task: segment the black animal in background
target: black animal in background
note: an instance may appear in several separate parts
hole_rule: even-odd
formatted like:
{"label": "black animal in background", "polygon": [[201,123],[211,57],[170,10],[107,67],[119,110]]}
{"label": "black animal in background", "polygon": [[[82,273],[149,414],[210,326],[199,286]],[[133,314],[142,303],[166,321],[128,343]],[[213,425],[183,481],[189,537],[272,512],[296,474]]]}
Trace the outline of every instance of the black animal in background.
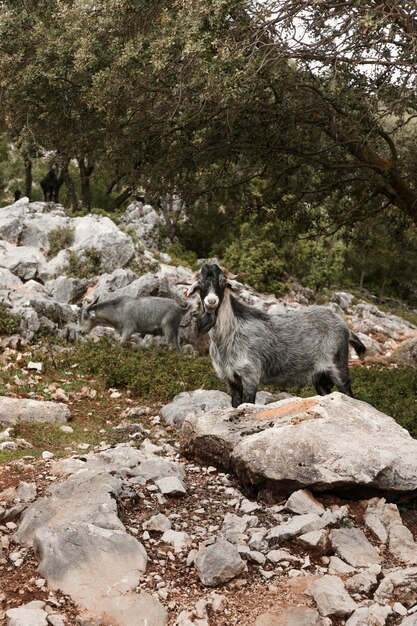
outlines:
{"label": "black animal in background", "polygon": [[22,193],[20,189],[16,189],[14,193],[14,202],[16,202],[21,198],[22,194]]}
{"label": "black animal in background", "polygon": [[58,197],[59,185],[58,179],[56,173],[56,166],[52,166],[49,171],[40,182],[40,185],[43,191],[44,195],[45,202],[57,202]]}

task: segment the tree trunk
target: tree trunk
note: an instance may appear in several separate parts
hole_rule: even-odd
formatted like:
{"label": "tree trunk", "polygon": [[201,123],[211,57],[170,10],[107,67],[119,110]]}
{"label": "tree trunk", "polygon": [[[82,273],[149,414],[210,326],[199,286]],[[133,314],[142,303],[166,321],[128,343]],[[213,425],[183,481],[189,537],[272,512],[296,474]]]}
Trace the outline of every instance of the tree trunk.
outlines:
{"label": "tree trunk", "polygon": [[24,158],[25,180],[25,190],[24,195],[31,199],[32,187],[33,178],[32,175],[32,162],[29,156],[25,155]]}
{"label": "tree trunk", "polygon": [[128,187],[116,197],[113,201],[111,205],[111,209],[112,211],[117,209],[118,208],[129,198],[132,193],[132,188]]}
{"label": "tree trunk", "polygon": [[365,267],[364,269],[363,267],[361,273],[360,277],[359,288],[362,289],[363,289],[366,273]]}
{"label": "tree trunk", "polygon": [[75,189],[74,183],[69,173],[68,166],[70,162],[66,162],[62,167],[61,174],[67,188],[70,206],[71,211],[75,211],[79,209],[77,195]]}
{"label": "tree trunk", "polygon": [[90,183],[90,177],[94,169],[94,165],[88,163],[88,159],[84,157],[79,157],[77,160],[80,172],[81,194],[81,203],[83,208],[90,209],[91,207],[92,199]]}

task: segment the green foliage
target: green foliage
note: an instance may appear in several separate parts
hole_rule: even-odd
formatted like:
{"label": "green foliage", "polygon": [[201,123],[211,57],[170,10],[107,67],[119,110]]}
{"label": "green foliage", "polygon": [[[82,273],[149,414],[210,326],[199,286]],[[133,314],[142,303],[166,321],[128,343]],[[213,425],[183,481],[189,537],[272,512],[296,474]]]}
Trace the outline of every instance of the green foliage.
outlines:
{"label": "green foliage", "polygon": [[306,286],[317,290],[337,285],[343,276],[345,247],[343,242],[334,238],[313,237],[311,232],[302,239],[298,238],[295,228],[278,219],[258,224],[253,216],[251,221],[241,225],[237,239],[214,247],[213,252],[221,257],[223,264],[233,272],[246,272],[250,275],[247,280],[256,290],[272,292],[279,296],[286,290],[288,277],[294,277]]}
{"label": "green foliage", "polygon": [[163,348],[137,349],[128,348],[103,339],[96,343],[88,341],[77,347],[76,352],[71,355],[71,359],[77,362],[81,371],[101,378],[108,387],[116,386],[128,388],[132,391],[134,395],[146,401],[169,402],[177,393],[198,388],[217,389],[224,387],[218,379],[212,367],[210,359],[204,355],[193,358]]}
{"label": "green foliage", "polygon": [[101,251],[92,247],[87,247],[82,250],[74,251],[75,250],[68,251],[66,258],[66,262],[64,266],[64,272],[68,277],[79,278],[90,278],[96,276],[100,273],[101,255]]}
{"label": "green foliage", "polygon": [[239,238],[228,245],[222,257],[223,264],[233,272],[247,272],[249,276],[248,281],[255,289],[274,293],[278,295],[283,293],[285,287],[284,282],[286,274],[284,260],[275,242],[270,240],[271,230],[269,225],[257,229],[253,224],[246,223],[241,226]]}
{"label": "green foliage", "polygon": [[355,397],[367,402],[379,410],[395,418],[398,423],[409,431],[412,436],[417,438],[417,367],[407,366],[409,367],[389,368],[378,367],[364,368],[358,367],[352,368],[353,388]]}
{"label": "green foliage", "polygon": [[[392,417],[402,426],[408,430],[413,437],[417,439],[417,367],[407,366],[392,368],[377,366],[369,367],[352,367],[351,371],[353,392],[356,398],[368,403],[380,411]],[[316,395],[313,387],[307,386],[302,389],[291,389],[292,392],[305,397]]]}
{"label": "green foliage", "polygon": [[196,253],[192,250],[188,250],[180,243],[175,243],[170,246],[161,250],[171,256],[171,265],[180,265],[187,266],[193,269],[197,269],[196,263],[197,257]]}
{"label": "green foliage", "polygon": [[48,235],[49,245],[50,247],[48,255],[49,258],[52,258],[57,255],[60,251],[69,247],[73,244],[74,240],[74,229],[70,226],[63,226],[51,230]]}
{"label": "green foliage", "polygon": [[20,325],[20,321],[19,316],[10,312],[10,311],[4,304],[0,304],[0,336],[4,335],[8,336],[19,332]]}

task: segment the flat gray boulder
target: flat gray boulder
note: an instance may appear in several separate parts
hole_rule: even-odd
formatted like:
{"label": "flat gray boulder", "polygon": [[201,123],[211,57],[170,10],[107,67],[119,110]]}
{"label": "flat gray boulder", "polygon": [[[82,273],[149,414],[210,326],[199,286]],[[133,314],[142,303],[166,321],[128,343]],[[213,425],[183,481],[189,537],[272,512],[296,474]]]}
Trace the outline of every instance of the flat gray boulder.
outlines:
{"label": "flat gray boulder", "polygon": [[160,412],[165,422],[178,428],[181,427],[188,414],[199,415],[214,410],[227,408],[231,408],[231,400],[229,395],[221,391],[198,389],[190,392],[183,392],[174,397],[171,403],[167,404],[162,407]]}
{"label": "flat gray boulder", "polygon": [[247,405],[233,409],[223,409],[187,416],[183,426],[183,451],[185,455],[198,461],[217,466],[236,474],[245,486],[280,496],[287,496],[297,489],[310,489],[314,491],[337,490],[350,491],[362,496],[378,491],[392,496],[416,493],[417,486],[417,441],[392,418],[378,411],[368,404],[335,392],[324,397],[318,396],[305,399],[291,398],[275,403],[264,408]]}
{"label": "flat gray boulder", "polygon": [[0,423],[4,423],[9,425],[13,425],[20,421],[42,422],[63,423],[67,422],[70,417],[70,410],[66,404],[49,401],[41,401],[29,399],[25,399],[9,398],[4,396],[0,396]]}

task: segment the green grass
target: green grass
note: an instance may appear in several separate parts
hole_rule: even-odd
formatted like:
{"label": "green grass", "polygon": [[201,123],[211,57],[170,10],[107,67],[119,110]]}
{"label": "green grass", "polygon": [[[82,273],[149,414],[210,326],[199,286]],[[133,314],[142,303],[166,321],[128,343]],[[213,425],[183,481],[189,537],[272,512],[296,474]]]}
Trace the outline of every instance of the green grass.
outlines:
{"label": "green grass", "polygon": [[0,304],[0,336],[6,335],[7,336],[12,335],[18,333],[20,325],[20,317],[16,314],[11,313],[9,308],[4,304]]}
{"label": "green grass", "polygon": [[106,387],[120,387],[129,389],[133,395],[147,402],[168,402],[178,393],[202,387],[206,389],[226,389],[217,377],[212,367],[209,357],[203,356],[191,357],[161,348],[152,348],[148,349],[125,347],[102,338],[98,343],[87,341],[62,357],[69,366],[69,360],[77,361],[80,372],[100,377]]}

